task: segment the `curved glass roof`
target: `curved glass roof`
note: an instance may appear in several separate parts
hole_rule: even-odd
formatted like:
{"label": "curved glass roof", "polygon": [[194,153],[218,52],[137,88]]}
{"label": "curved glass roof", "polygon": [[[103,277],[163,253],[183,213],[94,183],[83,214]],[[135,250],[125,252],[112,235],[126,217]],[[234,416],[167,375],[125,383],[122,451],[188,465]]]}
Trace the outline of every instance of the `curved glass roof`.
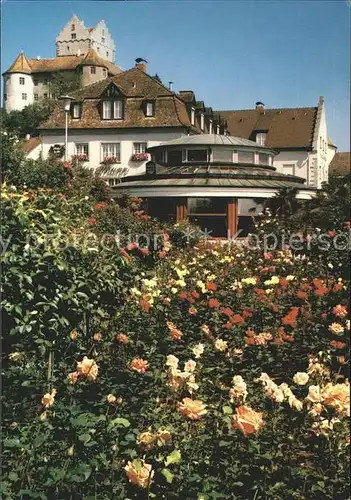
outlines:
{"label": "curved glass roof", "polygon": [[157,146],[152,146],[147,149],[152,150],[156,148],[170,146],[185,146],[200,145],[204,146],[208,145],[225,146],[236,146],[234,147],[243,146],[250,147],[260,149],[272,149],[262,146],[255,142],[240,137],[236,137],[227,135],[207,134],[201,134],[197,135],[184,136],[171,141],[165,142]]}

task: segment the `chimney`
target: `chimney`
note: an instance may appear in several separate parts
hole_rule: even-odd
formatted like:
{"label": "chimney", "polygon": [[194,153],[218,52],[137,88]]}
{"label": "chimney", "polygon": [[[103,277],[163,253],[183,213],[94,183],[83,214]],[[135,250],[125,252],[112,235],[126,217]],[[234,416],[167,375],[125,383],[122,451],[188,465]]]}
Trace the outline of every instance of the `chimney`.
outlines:
{"label": "chimney", "polygon": [[172,84],[173,86],[173,82],[171,81],[169,81],[169,90],[172,91],[173,89]]}
{"label": "chimney", "polygon": [[146,73],[147,67],[146,63],[136,63],[135,67],[142,71]]}
{"label": "chimney", "polygon": [[322,105],[324,104],[324,98],[325,97],[321,96],[319,98],[319,104]]}
{"label": "chimney", "polygon": [[261,114],[264,114],[265,112],[264,107],[264,103],[263,103],[259,101],[257,102],[256,103],[256,111]]}

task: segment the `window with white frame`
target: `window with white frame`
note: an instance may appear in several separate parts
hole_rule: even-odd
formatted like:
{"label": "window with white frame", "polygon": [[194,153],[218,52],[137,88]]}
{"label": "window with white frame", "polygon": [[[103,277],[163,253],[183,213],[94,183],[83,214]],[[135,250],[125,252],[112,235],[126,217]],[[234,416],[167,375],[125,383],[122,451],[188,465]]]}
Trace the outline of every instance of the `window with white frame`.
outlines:
{"label": "window with white frame", "polygon": [[71,34],[71,39],[74,40],[76,39],[76,34],[74,33]]}
{"label": "window with white frame", "polygon": [[22,100],[27,100],[27,93],[22,93]]}
{"label": "window with white frame", "polygon": [[95,66],[91,66],[90,70],[91,74],[96,74],[96,67]]}
{"label": "window with white frame", "polygon": [[141,154],[146,153],[147,145],[147,143],[145,142],[134,142],[133,145],[133,153],[136,154]]}
{"label": "window with white frame", "polygon": [[101,159],[102,161],[107,159],[108,158],[115,158],[116,162],[120,162],[121,154],[121,150],[120,143],[102,143],[101,146]]}
{"label": "window with white frame", "polygon": [[211,119],[209,122],[209,134],[212,134],[213,132],[213,123]]}
{"label": "window with white frame", "polygon": [[204,114],[201,114],[200,119],[200,126],[201,130],[204,130],[205,123]]}
{"label": "window with white frame", "polygon": [[75,24],[72,24],[71,27],[71,31],[75,31]]}
{"label": "window with white frame", "polygon": [[37,93],[35,93],[34,96],[34,101],[38,101],[39,97]]}
{"label": "window with white frame", "polygon": [[257,133],[256,136],[256,143],[263,146],[265,145],[266,137],[266,133]]}
{"label": "window with white frame", "polygon": [[123,104],[122,100],[115,100],[114,102],[113,100],[113,104],[114,118],[117,119],[122,119],[123,117]]}
{"label": "window with white frame", "polygon": [[147,117],[151,117],[154,116],[155,112],[155,103],[152,101],[147,101],[146,103],[145,110],[145,114]]}
{"label": "window with white frame", "polygon": [[73,118],[80,118],[81,111],[81,107],[80,104],[77,103],[72,106],[72,114]]}
{"label": "window with white frame", "polygon": [[25,83],[25,78],[23,77],[19,77],[19,83],[20,85],[24,85]]}
{"label": "window with white frame", "polygon": [[194,125],[195,123],[195,109],[193,108],[191,108],[191,125]]}
{"label": "window with white frame", "polygon": [[89,157],[89,144],[87,143],[76,143],[75,146],[76,150],[76,154],[80,156],[85,156],[88,161]]}
{"label": "window with white frame", "polygon": [[123,117],[123,104],[122,100],[105,100],[104,102],[103,100],[102,114],[102,118],[105,119],[122,119]]}

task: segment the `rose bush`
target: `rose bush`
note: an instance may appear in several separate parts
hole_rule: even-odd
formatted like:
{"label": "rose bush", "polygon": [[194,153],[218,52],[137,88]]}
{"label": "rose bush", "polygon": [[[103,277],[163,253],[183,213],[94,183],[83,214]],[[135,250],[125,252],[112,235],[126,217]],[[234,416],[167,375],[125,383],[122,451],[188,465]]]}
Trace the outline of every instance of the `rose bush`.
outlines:
{"label": "rose bush", "polygon": [[[348,281],[327,259],[305,258],[285,250],[266,253],[244,247],[201,244],[192,249],[174,246],[164,233],[160,250],[144,256],[140,247],[126,242],[121,251],[114,245],[96,246],[97,239],[119,227],[109,201],[98,201],[81,192],[56,194],[49,190],[20,192],[5,187],[3,198],[3,380],[3,478],[0,496],[6,500],[14,498],[70,499],[155,498],[224,499],[347,498],[349,457],[349,330]],[[135,215],[140,226],[151,223],[141,213]]]}

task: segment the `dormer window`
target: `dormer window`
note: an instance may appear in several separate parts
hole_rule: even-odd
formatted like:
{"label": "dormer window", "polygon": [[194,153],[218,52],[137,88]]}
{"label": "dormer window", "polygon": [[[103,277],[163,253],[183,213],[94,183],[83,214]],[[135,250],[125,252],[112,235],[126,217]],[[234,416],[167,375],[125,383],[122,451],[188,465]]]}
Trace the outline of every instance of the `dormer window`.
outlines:
{"label": "dormer window", "polygon": [[80,118],[81,114],[81,105],[78,103],[74,103],[76,104],[72,104],[71,113],[72,113],[72,117],[78,119],[76,118]]}
{"label": "dormer window", "polygon": [[205,121],[203,112],[200,117],[200,126],[201,130],[204,130],[205,126]]}
{"label": "dormer window", "polygon": [[103,101],[102,110],[102,118],[105,119],[123,119],[123,102],[120,98],[116,100],[107,100]]}
{"label": "dormer window", "polygon": [[148,117],[153,117],[155,114],[155,102],[153,101],[147,101],[145,104],[145,115]]}
{"label": "dormer window", "polygon": [[191,115],[190,117],[191,121],[191,125],[195,125],[195,108],[191,108]]}
{"label": "dormer window", "polygon": [[266,145],[265,144],[266,138],[266,133],[257,133],[256,136],[256,143],[262,146]]}

